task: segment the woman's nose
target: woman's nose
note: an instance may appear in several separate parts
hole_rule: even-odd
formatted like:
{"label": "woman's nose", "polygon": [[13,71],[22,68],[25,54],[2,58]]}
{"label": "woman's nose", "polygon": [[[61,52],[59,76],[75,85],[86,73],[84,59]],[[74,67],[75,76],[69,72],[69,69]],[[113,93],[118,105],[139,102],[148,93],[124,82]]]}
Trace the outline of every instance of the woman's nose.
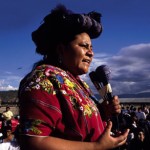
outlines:
{"label": "woman's nose", "polygon": [[94,55],[94,53],[92,49],[90,49],[92,48],[88,49],[87,54],[91,56],[92,58]]}

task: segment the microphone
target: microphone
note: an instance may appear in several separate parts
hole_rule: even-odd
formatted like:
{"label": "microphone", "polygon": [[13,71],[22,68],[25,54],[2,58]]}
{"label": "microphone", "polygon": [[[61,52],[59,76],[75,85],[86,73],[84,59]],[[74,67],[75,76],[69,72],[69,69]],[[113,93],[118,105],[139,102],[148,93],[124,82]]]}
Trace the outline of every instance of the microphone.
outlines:
{"label": "microphone", "polygon": [[[109,66],[103,65],[102,65],[98,67],[97,66],[96,70],[89,73],[90,78],[93,83],[98,91],[100,95],[103,99],[104,100],[106,100],[110,102],[111,103],[113,99],[111,86],[109,82],[110,76],[111,71],[110,70],[108,67]],[[119,125],[118,116],[114,115],[116,116],[112,115],[111,119],[113,123],[113,130],[115,130],[119,131]]]}
{"label": "microphone", "polygon": [[98,82],[100,83],[103,90],[102,89],[103,94],[102,92],[103,95],[101,95],[105,98],[104,99],[109,101],[110,102],[111,102],[113,98],[112,95],[112,90],[111,86],[109,82],[110,76],[111,71],[110,70],[108,67],[109,66],[103,65],[102,65],[98,67],[97,68],[95,72],[97,77]]}
{"label": "microphone", "polygon": [[111,71],[110,70],[108,67],[109,66],[103,65],[102,65],[98,67],[97,66],[96,70],[89,73],[90,78],[96,88],[103,99],[109,101],[110,103],[113,98],[112,93],[112,89],[110,84],[109,81]]}

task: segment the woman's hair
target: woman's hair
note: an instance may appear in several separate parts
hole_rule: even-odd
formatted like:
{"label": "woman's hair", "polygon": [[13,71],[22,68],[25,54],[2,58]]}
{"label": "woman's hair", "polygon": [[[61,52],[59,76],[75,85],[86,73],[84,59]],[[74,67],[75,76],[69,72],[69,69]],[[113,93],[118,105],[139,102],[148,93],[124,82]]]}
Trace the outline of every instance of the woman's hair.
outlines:
{"label": "woman's hair", "polygon": [[87,14],[78,14],[74,13],[70,10],[69,10],[63,5],[59,5],[51,11],[51,13],[46,16],[43,20],[43,22],[38,29],[33,32],[32,33],[32,39],[34,42],[36,46],[36,52],[42,55],[47,56],[48,56],[55,61],[56,61],[57,57],[56,48],[59,43],[67,44],[68,42],[72,41],[75,35],[84,32],[88,33],[91,39],[97,38],[101,33],[102,31],[102,27],[100,19],[101,15],[100,13],[95,12],[91,12]]}

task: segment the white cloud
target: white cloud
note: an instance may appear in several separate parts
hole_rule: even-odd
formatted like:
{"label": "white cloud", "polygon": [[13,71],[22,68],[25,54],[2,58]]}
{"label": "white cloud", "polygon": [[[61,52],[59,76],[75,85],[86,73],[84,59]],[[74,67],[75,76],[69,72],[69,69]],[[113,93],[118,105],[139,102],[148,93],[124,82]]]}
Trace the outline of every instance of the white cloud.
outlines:
{"label": "white cloud", "polygon": [[[90,68],[89,72],[93,71],[99,66],[103,64],[107,65],[111,70],[111,75],[110,80],[111,86],[112,84],[113,93],[117,94],[134,93],[138,93],[148,91],[150,91],[150,83],[149,85],[150,77],[150,48],[150,43],[145,43],[143,44],[131,45],[127,47],[122,48],[116,55],[110,55],[98,53],[97,54],[96,53]],[[21,77],[16,75],[14,75],[10,72],[4,73],[3,71],[0,76],[0,90],[14,90],[18,89],[19,83],[21,79]],[[90,79],[89,75],[88,74],[86,75],[80,76],[88,83],[95,93],[97,92],[95,88]]]}
{"label": "white cloud", "polygon": [[[122,48],[117,54],[112,56],[108,55],[100,54],[100,53],[95,56],[91,65],[89,72],[93,70],[99,66],[103,64],[108,65],[108,66],[111,70],[111,76],[110,81],[112,85],[113,89],[113,92],[117,94],[130,93],[138,93],[148,91],[150,91],[150,85],[149,87],[150,77],[150,51],[150,43],[140,43],[142,44],[131,45],[127,47]],[[88,76],[84,76],[84,78],[91,86],[91,82]]]}
{"label": "white cloud", "polygon": [[1,72],[0,79],[0,91],[15,90],[17,90],[19,85],[19,83],[21,79],[21,77],[13,75],[10,71],[9,73],[7,72]]}
{"label": "white cloud", "polygon": [[0,91],[4,91],[13,90],[18,90],[18,88],[16,87],[14,87],[10,85],[2,86],[4,85],[0,86]]}

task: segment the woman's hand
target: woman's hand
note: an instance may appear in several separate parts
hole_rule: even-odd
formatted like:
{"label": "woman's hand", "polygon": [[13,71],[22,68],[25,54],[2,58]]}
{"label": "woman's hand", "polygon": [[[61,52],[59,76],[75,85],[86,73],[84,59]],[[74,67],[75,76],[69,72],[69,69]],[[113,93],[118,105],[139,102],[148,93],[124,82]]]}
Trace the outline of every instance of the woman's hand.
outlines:
{"label": "woman's hand", "polygon": [[99,110],[101,113],[103,120],[107,120],[113,116],[113,115],[117,115],[121,113],[121,107],[120,102],[118,96],[114,96],[111,102],[105,101],[107,100],[103,101],[100,105],[98,105]]}
{"label": "woman's hand", "polygon": [[36,136],[21,136],[20,144],[21,150],[28,150],[26,149],[35,150],[51,150],[49,149],[58,150],[107,150],[116,148],[125,144],[129,131],[130,130],[128,130],[116,137],[111,136],[112,121],[109,121],[103,133],[100,137],[98,141],[94,142],[73,141],[63,139],[50,136],[45,137],[40,136],[34,137]]}
{"label": "woman's hand", "polygon": [[127,138],[129,131],[129,129],[128,129],[123,133],[118,136],[115,137],[111,136],[112,123],[113,122],[109,121],[106,127],[104,132],[101,136],[97,144],[98,144],[96,147],[99,145],[100,145],[100,149],[104,150],[113,149],[121,146],[126,143]]}
{"label": "woman's hand", "polygon": [[121,107],[120,102],[118,96],[114,96],[111,102],[109,102],[108,106],[111,114],[116,114],[116,115],[121,113]]}

